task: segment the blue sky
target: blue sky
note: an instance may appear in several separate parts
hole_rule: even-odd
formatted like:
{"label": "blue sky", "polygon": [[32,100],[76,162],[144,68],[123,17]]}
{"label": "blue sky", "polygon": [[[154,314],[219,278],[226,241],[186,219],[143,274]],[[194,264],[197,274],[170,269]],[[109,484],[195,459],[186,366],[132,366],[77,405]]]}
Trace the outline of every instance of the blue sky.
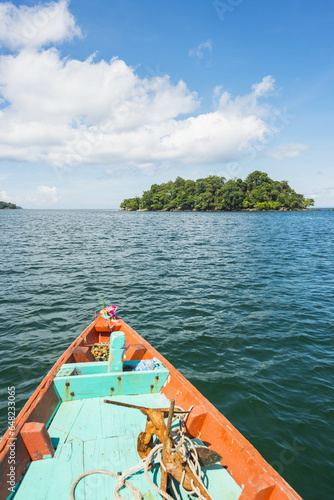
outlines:
{"label": "blue sky", "polygon": [[177,176],[194,179],[212,174],[244,178],[253,170],[263,170],[276,180],[286,179],[296,191],[314,198],[318,207],[334,206],[333,133],[334,129],[333,70],[333,38],[334,4],[328,1],[294,0],[275,2],[260,0],[186,0],[182,1],[86,0],[63,1],[57,2],[14,1],[0,4],[0,199],[15,202],[26,208],[117,208],[124,198],[139,195],[154,183],[164,182]]}

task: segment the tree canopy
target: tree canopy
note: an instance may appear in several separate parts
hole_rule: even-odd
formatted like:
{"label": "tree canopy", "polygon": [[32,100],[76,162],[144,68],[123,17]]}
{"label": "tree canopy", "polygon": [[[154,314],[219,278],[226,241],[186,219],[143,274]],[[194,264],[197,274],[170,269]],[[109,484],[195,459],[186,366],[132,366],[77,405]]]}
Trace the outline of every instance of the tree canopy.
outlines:
{"label": "tree canopy", "polygon": [[1,201],[0,202],[0,209],[20,209],[22,208],[12,203]]}
{"label": "tree canopy", "polygon": [[253,171],[244,181],[240,178],[227,180],[223,177],[213,175],[195,180],[185,180],[178,176],[175,181],[159,184],[153,184],[149,190],[144,192],[142,197],[129,198],[124,200],[119,206],[124,209],[132,211],[137,210],[162,211],[181,210],[209,211],[218,210],[226,211],[243,210],[298,210],[314,205],[314,200],[305,198],[302,194],[297,194],[289,185],[287,181],[273,181],[266,173],[259,171]]}

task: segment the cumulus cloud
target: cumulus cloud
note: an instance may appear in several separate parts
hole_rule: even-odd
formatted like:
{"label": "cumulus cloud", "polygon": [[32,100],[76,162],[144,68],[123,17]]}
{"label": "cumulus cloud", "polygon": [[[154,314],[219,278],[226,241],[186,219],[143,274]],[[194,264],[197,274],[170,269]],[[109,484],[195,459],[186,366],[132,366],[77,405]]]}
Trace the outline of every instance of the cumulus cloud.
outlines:
{"label": "cumulus cloud", "polygon": [[273,158],[277,160],[281,160],[288,157],[292,158],[295,157],[299,157],[308,152],[309,148],[309,146],[305,144],[299,143],[290,143],[285,145],[281,145],[277,148],[268,152],[268,155]]}
{"label": "cumulus cloud", "polygon": [[0,201],[9,202],[11,201],[11,197],[9,196],[5,190],[1,190],[3,191],[0,191]]}
{"label": "cumulus cloud", "polygon": [[10,2],[0,3],[0,43],[12,50],[21,49],[25,47],[41,47],[51,43],[61,42],[81,35],[80,29],[76,26],[74,18],[68,9],[68,0],[62,0],[59,2],[51,2],[43,6],[41,5],[30,7],[23,5],[17,7]]}
{"label": "cumulus cloud", "polygon": [[51,187],[43,185],[41,185],[37,187],[37,191],[42,194],[47,196],[47,199],[52,201],[53,202],[58,202],[57,189],[56,187]]}
{"label": "cumulus cloud", "polygon": [[[69,12],[67,1],[37,7],[42,12],[56,5],[62,14],[57,17],[56,28],[47,29],[39,34],[39,41],[21,46],[18,52],[0,57],[0,97],[5,104],[0,111],[0,159],[33,162],[42,162],[59,168],[83,164],[104,164],[114,170],[119,164],[148,168],[168,162],[188,164],[214,163],[236,161],[255,144],[260,145],[276,132],[269,126],[274,114],[272,108],[262,100],[273,90],[275,82],[272,75],[253,85],[249,94],[233,97],[219,85],[213,90],[214,110],[208,113],[197,114],[200,100],[196,92],[189,90],[185,82],[172,83],[167,75],[141,78],[124,61],[114,58],[109,61],[97,60],[93,55],[82,61],[70,58],[62,59],[56,48],[40,49],[41,45],[77,34],[75,21]],[[18,8],[5,3],[8,19],[2,22],[11,29],[20,25],[19,9],[23,9],[29,18],[34,16],[27,6]],[[211,50],[211,41],[207,40],[198,50]]]}
{"label": "cumulus cloud", "polygon": [[252,89],[255,97],[259,97],[265,95],[269,92],[273,90],[275,86],[275,82],[274,78],[270,75],[269,75],[265,77],[264,77],[262,81],[258,83],[252,85]]}
{"label": "cumulus cloud", "polygon": [[205,51],[209,51],[210,53],[212,52],[213,44],[211,39],[208,39],[208,40],[200,44],[198,47],[190,49],[189,54],[189,56],[194,57],[198,58],[196,59],[201,59],[204,57]]}

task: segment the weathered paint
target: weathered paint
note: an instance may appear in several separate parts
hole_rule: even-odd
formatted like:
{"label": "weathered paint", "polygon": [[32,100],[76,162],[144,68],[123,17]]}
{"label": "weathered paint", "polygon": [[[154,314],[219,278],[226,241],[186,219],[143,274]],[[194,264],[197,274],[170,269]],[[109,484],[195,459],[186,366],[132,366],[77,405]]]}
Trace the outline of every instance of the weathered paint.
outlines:
{"label": "weathered paint", "polygon": [[123,348],[119,349],[110,348],[109,352],[108,367],[108,372],[122,372],[123,370],[123,362],[124,350]]}
{"label": "weathered paint", "polygon": [[111,392],[111,387],[113,387],[112,395],[129,395],[134,394],[157,393],[159,392],[168,375],[168,371],[163,368],[152,371],[112,372],[68,377],[56,377],[54,383],[57,391],[63,401],[92,398],[95,397],[108,396]]}
{"label": "weathered paint", "polygon": [[[222,462],[232,476],[243,489],[240,500],[294,500],[301,499],[298,495],[263,458],[252,446],[212,404],[205,398],[165,359],[147,342],[126,324],[121,319],[113,325],[112,330],[122,330],[125,334],[127,344],[142,344],[146,349],[142,359],[158,358],[170,372],[170,379],[161,390],[168,399],[175,398],[177,405],[186,409],[194,405],[194,410],[188,420],[188,429],[200,436],[202,440],[211,443],[210,446],[224,457]],[[90,346],[99,341],[107,341],[110,336],[110,332],[98,332],[95,328],[99,317],[76,340],[61,357],[26,404],[15,421],[15,434],[11,437],[8,430],[0,443],[0,484],[5,484],[8,468],[7,461],[10,438],[17,437],[16,446],[16,480],[18,481],[29,463],[30,459],[21,437],[20,431],[24,422],[31,420],[33,415],[37,414],[41,417],[35,420],[46,423],[49,419],[60,400],[51,384],[57,372],[64,363],[74,363],[73,349],[79,345]],[[8,492],[3,490],[0,493],[0,500],[7,498]],[[201,414],[207,414],[203,421],[194,419]],[[107,395],[112,391],[109,386]],[[115,384],[113,392],[118,388]],[[41,462],[46,463],[51,461],[46,460]]]}
{"label": "weathered paint", "polygon": [[[110,405],[103,403],[103,397],[85,400],[62,403],[49,430],[51,437],[59,441],[53,460],[31,464],[17,493],[16,500],[52,500],[69,498],[70,487],[75,478],[83,471],[100,468],[122,473],[137,464],[139,460],[136,448],[138,434],[146,427],[146,417],[139,410]],[[208,467],[205,473],[214,500],[236,500],[240,494],[240,489],[222,466]],[[83,500],[113,499],[113,492],[116,481],[108,476],[92,476],[82,480],[75,491],[75,498]],[[116,396],[114,400],[124,403],[159,408],[169,406],[169,401],[161,394],[154,395]],[[131,477],[130,482],[139,489],[145,499],[160,499],[160,495],[150,488],[142,471]],[[160,485],[160,472],[156,466],[150,473]],[[121,494],[122,498],[131,500],[132,496],[128,489],[122,489]],[[181,492],[179,497],[185,500],[189,498]]]}
{"label": "weathered paint", "polygon": [[125,339],[125,333],[121,331],[115,331],[111,334],[110,339],[110,348],[117,349],[124,349]]}
{"label": "weathered paint", "polygon": [[22,428],[21,433],[22,438],[32,460],[34,461],[53,457],[54,454],[51,439],[46,428],[45,424],[41,423],[33,422],[29,422],[24,424]]}
{"label": "weathered paint", "polygon": [[93,362],[83,363],[84,364],[78,363],[68,363],[64,364],[58,372],[55,378],[62,377],[66,377],[80,375],[85,375],[103,373],[107,373],[108,361],[102,362],[97,362]]}
{"label": "weathered paint", "polygon": [[124,346],[125,342],[125,334],[121,331],[115,331],[111,334],[110,339],[109,352],[108,367],[107,372],[116,372],[123,371]]}
{"label": "weathered paint", "polygon": [[97,332],[111,333],[110,332],[110,323],[105,319],[100,316],[99,315],[95,321],[95,328]]}
{"label": "weathered paint", "polygon": [[130,344],[126,350],[125,355],[125,359],[128,360],[141,360],[145,354],[147,350],[145,346],[142,344]]}
{"label": "weathered paint", "polygon": [[90,362],[94,361],[94,357],[89,347],[85,346],[78,346],[73,350],[73,354],[74,358],[77,363],[84,362]]}

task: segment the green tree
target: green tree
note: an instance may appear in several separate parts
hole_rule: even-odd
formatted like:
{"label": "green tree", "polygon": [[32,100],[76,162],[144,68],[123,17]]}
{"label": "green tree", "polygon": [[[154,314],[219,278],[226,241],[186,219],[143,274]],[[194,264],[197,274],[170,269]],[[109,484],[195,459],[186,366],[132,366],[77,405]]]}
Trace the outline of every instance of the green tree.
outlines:
{"label": "green tree", "polygon": [[315,203],[313,199],[305,199],[303,195],[296,193],[289,185],[287,181],[273,181],[266,172],[254,171],[243,180],[239,178],[227,180],[223,177],[213,175],[193,181],[177,177],[174,182],[170,180],[166,183],[160,184],[153,184],[149,190],[145,191],[141,197],[126,199],[121,203],[121,208],[129,210],[145,209],[154,211],[167,210],[197,210],[201,211],[214,210],[243,210],[247,209],[264,210],[276,210],[283,208],[290,210],[302,209]]}
{"label": "green tree", "polygon": [[8,202],[0,201],[0,209],[20,209],[22,208],[12,203]]}
{"label": "green tree", "polygon": [[138,197],[133,198],[126,199],[120,204],[120,208],[122,208],[130,211],[134,211],[139,209],[140,198]]}
{"label": "green tree", "polygon": [[223,186],[221,194],[222,198],[221,197],[221,202],[222,209],[227,210],[232,210],[239,209],[243,207],[243,203],[245,199],[245,194],[242,188],[242,184],[236,180],[231,179],[225,182]]}

